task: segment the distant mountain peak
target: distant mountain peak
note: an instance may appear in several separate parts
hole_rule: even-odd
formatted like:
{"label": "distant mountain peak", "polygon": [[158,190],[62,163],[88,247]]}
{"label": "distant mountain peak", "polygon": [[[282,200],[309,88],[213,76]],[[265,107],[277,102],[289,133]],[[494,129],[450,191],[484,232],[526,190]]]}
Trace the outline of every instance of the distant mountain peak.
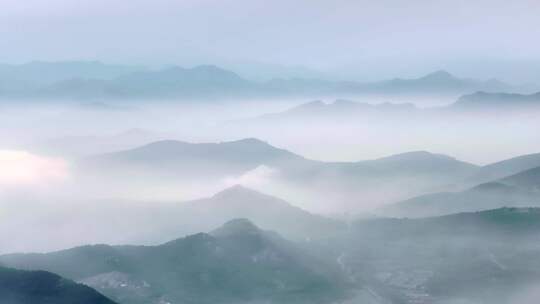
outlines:
{"label": "distant mountain peak", "polygon": [[421,79],[440,80],[452,80],[457,78],[450,73],[444,70],[438,70],[421,77]]}
{"label": "distant mountain peak", "polygon": [[220,142],[218,143],[193,143],[176,140],[161,140],[155,141],[135,149],[149,149],[158,148],[163,149],[161,148],[173,149],[179,147],[189,146],[206,145],[236,145],[243,146],[241,145],[268,147],[274,148],[271,145],[264,141],[254,138],[246,138],[238,140]]}
{"label": "distant mountain peak", "polygon": [[[210,198],[220,201],[229,201],[244,202],[250,204],[262,201],[272,200],[273,204],[278,204],[282,205],[287,203],[280,199],[257,191],[239,184],[236,184],[217,193]],[[260,206],[263,207],[263,205]]]}
{"label": "distant mountain peak", "polygon": [[237,81],[246,81],[236,73],[230,70],[225,69],[215,65],[199,65],[189,69],[189,72],[190,71],[197,74],[204,75],[210,77],[222,77],[236,80]]}
{"label": "distant mountain peak", "polygon": [[382,161],[382,159],[387,160],[415,160],[436,159],[444,159],[451,160],[455,159],[451,157],[446,155],[433,153],[427,151],[421,150],[417,150],[419,151],[414,151],[406,152],[389,156],[388,157],[380,158]]}
{"label": "distant mountain peak", "polygon": [[476,165],[458,160],[450,156],[442,154],[437,154],[425,151],[412,151],[381,158],[374,160],[374,162],[385,165],[401,167],[402,171],[413,166],[417,170],[426,170],[430,172],[434,170],[439,170],[445,174],[449,174],[449,172],[454,172],[459,175],[468,175],[474,169],[478,167]]}
{"label": "distant mountain peak", "polygon": [[262,140],[252,137],[250,138],[245,138],[237,140],[225,142],[221,142],[223,143],[238,144],[243,144],[262,145],[269,145],[268,143]]}
{"label": "distant mountain peak", "polygon": [[[285,151],[276,147],[265,141],[255,138],[245,138],[237,140],[220,142],[216,144],[225,146],[234,147],[241,149],[256,149],[262,151]],[[292,152],[286,151],[288,153]]]}
{"label": "distant mountain peak", "polygon": [[173,148],[178,146],[189,145],[189,143],[181,141],[175,140],[160,140],[158,141],[152,142],[148,144],[147,144],[135,149],[144,149],[163,148]]}
{"label": "distant mountain peak", "polygon": [[216,237],[224,237],[242,235],[257,235],[262,231],[258,227],[249,220],[244,218],[239,219],[234,219],[227,222],[220,227],[211,232],[210,234]]}
{"label": "distant mountain peak", "polygon": [[471,189],[471,190],[478,191],[489,191],[494,192],[498,191],[500,192],[505,191],[509,191],[513,189],[512,187],[499,182],[488,182],[476,186]]}
{"label": "distant mountain peak", "polygon": [[231,197],[235,197],[239,195],[243,195],[250,194],[250,195],[259,194],[257,191],[250,189],[239,184],[236,184],[217,193],[212,196],[216,198]]}

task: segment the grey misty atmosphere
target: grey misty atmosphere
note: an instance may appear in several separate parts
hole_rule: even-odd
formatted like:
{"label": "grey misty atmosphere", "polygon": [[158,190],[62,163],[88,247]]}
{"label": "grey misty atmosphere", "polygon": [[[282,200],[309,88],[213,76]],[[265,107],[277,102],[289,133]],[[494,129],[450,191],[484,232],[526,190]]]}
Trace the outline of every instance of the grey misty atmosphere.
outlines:
{"label": "grey misty atmosphere", "polygon": [[0,304],[537,304],[540,298],[540,41],[540,3],[535,0],[424,1],[308,0],[287,1],[239,0],[1,0],[0,5]]}

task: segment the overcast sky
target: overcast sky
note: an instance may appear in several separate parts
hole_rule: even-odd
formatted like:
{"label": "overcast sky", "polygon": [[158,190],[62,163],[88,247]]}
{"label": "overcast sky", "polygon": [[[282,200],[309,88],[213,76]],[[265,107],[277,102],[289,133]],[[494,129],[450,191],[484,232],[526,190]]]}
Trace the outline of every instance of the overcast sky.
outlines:
{"label": "overcast sky", "polygon": [[100,60],[104,62],[153,65],[170,64],[191,65],[210,63],[230,66],[256,63],[305,66],[346,78],[371,79],[397,76],[410,77],[438,69],[446,69],[463,76],[480,77],[497,77],[512,81],[532,81],[540,76],[540,0],[454,0],[450,1],[404,0],[351,1],[347,0],[176,0],[0,0],[0,63],[17,63],[35,60]]}

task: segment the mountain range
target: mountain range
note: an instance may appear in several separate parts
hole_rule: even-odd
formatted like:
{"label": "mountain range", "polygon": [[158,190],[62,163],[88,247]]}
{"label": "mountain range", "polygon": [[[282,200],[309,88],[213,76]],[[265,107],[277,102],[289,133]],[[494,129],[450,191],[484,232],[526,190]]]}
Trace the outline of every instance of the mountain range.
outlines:
{"label": "mountain range", "polygon": [[[187,234],[199,231],[206,231],[232,218],[244,218],[248,219],[260,227],[280,233],[289,239],[298,240],[314,239],[327,237],[337,234],[347,227],[339,221],[311,213],[292,205],[284,200],[271,196],[237,185],[219,192],[212,197],[178,204],[175,214],[176,222],[181,222],[183,227],[170,230],[183,231]],[[190,219],[197,219],[196,222]]]}
{"label": "mountain range", "polygon": [[225,174],[237,174],[254,169],[258,166],[264,164],[269,166],[278,165],[300,165],[310,162],[297,155],[287,151],[273,147],[262,141],[252,138],[248,138],[236,141],[216,143],[201,143],[195,144],[173,140],[166,140],[158,141],[132,149],[95,156],[85,159],[83,164],[94,167],[105,166],[110,168],[116,166],[138,166],[150,169],[158,169],[172,174],[201,175],[208,177]]}
{"label": "mountain range", "polygon": [[271,232],[261,230],[246,219],[236,219],[209,233],[200,233],[168,242],[158,246],[116,246],[100,245],[86,246],[44,254],[14,254],[0,257],[1,263],[24,269],[41,269],[51,271],[93,287],[120,303],[132,304],[143,303],[294,303],[326,303],[346,297],[348,287],[337,267],[310,255],[294,244]]}
{"label": "mountain range", "polygon": [[317,100],[300,104],[280,112],[265,114],[255,117],[235,121],[231,123],[250,125],[261,123],[276,123],[301,124],[307,121],[314,121],[318,123],[331,122],[336,123],[344,121],[350,122],[375,121],[396,119],[413,120],[428,122],[434,119],[439,119],[443,116],[470,113],[496,114],[501,113],[507,115],[515,113],[536,115],[540,107],[540,93],[529,94],[489,93],[480,91],[471,94],[463,95],[454,102],[448,105],[423,108],[416,107],[413,103],[395,103],[385,102],[376,104],[364,102],[357,102],[350,100],[340,99],[327,103]]}
{"label": "mountain range", "polygon": [[370,83],[297,78],[285,79],[276,79],[260,82],[245,79],[231,71],[211,65],[204,65],[188,68],[172,66],[161,69],[150,69],[139,67],[108,65],[97,62],[60,62],[56,63],[35,62],[21,65],[0,65],[0,98],[49,99],[150,99],[154,98],[173,99],[218,99],[260,97],[309,96],[319,95],[326,96],[339,94],[358,95],[366,94],[435,95],[446,94],[459,95],[473,93],[477,91],[498,92],[525,92],[522,88],[509,85],[497,80],[482,81],[470,79],[458,78],[445,71],[437,71],[415,79],[395,79]]}
{"label": "mountain range", "polygon": [[[163,202],[156,200],[145,201],[109,199],[78,201],[75,209],[73,199],[55,200],[55,209],[45,208],[38,203],[26,202],[16,196],[5,201],[16,201],[27,210],[34,210],[32,215],[6,212],[6,218],[0,226],[5,229],[11,229],[10,223],[15,219],[25,218],[27,227],[19,232],[20,238],[0,240],[2,253],[30,250],[37,251],[49,251],[88,243],[131,244],[155,245],[180,236],[184,236],[210,230],[232,219],[239,218],[246,218],[263,229],[275,231],[289,239],[297,241],[305,241],[331,237],[346,229],[346,225],[341,221],[321,216],[301,209],[284,200],[237,185],[221,191],[212,196],[190,201]],[[23,240],[39,232],[44,233],[56,239],[54,246],[44,238],[30,243]],[[8,237],[8,234],[1,233],[1,237]],[[87,233],[90,226],[92,233]],[[72,228],[66,230],[66,225]]]}
{"label": "mountain range", "polygon": [[[282,121],[297,122],[305,122],[306,120],[324,120],[333,121],[347,119],[364,119],[367,117],[377,117],[384,116],[388,117],[404,115],[412,115],[417,114],[420,110],[410,103],[397,104],[391,103],[371,104],[351,101],[342,99],[338,99],[329,104],[319,100],[300,104],[282,112],[265,114],[250,120],[256,122],[278,122]],[[249,120],[240,121],[245,123]]]}
{"label": "mountain range", "polygon": [[515,157],[486,165],[481,168],[473,175],[466,180],[470,184],[478,184],[496,180],[519,173],[520,172],[540,166],[540,153],[534,153]]}
{"label": "mountain range", "polygon": [[[333,199],[331,189],[351,189],[343,197],[342,203],[354,214],[360,210],[366,210],[364,203],[368,194],[376,195],[380,189],[403,189],[403,182],[408,182],[419,194],[387,202],[392,203],[374,211],[378,214],[402,217],[421,217],[497,208],[507,206],[537,206],[540,202],[538,172],[540,161],[534,162],[535,155],[527,155],[484,166],[476,166],[458,161],[449,157],[425,152],[412,152],[379,159],[354,163],[328,163],[312,161],[255,139],[216,144],[192,144],[180,142],[178,150],[170,149],[160,150],[161,143],[175,146],[176,142],[167,141],[148,145],[132,154],[132,149],[123,157],[116,153],[91,158],[87,165],[95,169],[98,164],[107,170],[99,173],[99,181],[116,190],[119,179],[132,193],[136,187],[132,177],[137,174],[144,184],[143,190],[152,189],[154,179],[157,186],[169,181],[171,189],[182,189],[183,180],[174,178],[181,174],[184,179],[193,179],[211,162],[210,171],[201,174],[200,179],[208,182],[207,175],[226,176],[232,172],[241,172],[270,163],[279,174],[270,173],[268,183],[256,187],[266,189],[275,196],[282,191],[290,202],[237,185],[226,189],[210,197],[189,201],[161,202],[156,196],[158,189],[148,201],[104,199],[83,201],[73,210],[71,201],[65,201],[66,208],[59,207],[46,213],[48,226],[44,226],[41,220],[34,222],[26,215],[28,225],[66,241],[58,243],[65,247],[80,244],[81,240],[74,243],[70,234],[62,228],[69,225],[73,231],[86,231],[87,227],[95,227],[85,241],[92,242],[154,244],[179,236],[208,230],[232,218],[247,218],[265,229],[274,230],[292,240],[312,240],[331,237],[340,233],[346,228],[345,223],[311,213],[318,202],[324,207],[335,207],[339,201]],[[305,201],[283,190],[304,190]],[[434,183],[434,177],[453,175],[452,181],[443,179],[438,185]],[[419,188],[422,178],[431,182],[432,188]],[[312,178],[320,173],[321,184],[316,188],[309,187],[316,182]],[[35,243],[32,248],[48,249],[46,243]],[[40,206],[26,203],[27,209],[40,210]],[[439,192],[436,187],[446,188],[456,192]],[[251,177],[235,181],[250,184]],[[203,160],[196,159],[198,155],[205,155]],[[150,170],[165,172],[150,174]],[[11,248],[23,248],[14,243]],[[56,200],[57,207],[63,202]],[[280,184],[272,189],[271,184]],[[15,213],[9,217],[19,217]],[[119,232],[111,234],[111,229]]]}
{"label": "mountain range", "polygon": [[540,109],[540,92],[529,94],[494,93],[480,91],[462,96],[450,107],[454,110],[471,111],[483,111],[487,112],[496,111],[525,111],[529,109]]}
{"label": "mountain range", "polygon": [[443,70],[439,70],[415,79],[404,79],[398,78],[387,81],[378,82],[370,87],[371,91],[379,93],[386,92],[402,94],[420,92],[436,94],[445,93],[452,93],[470,91],[510,91],[514,89],[511,85],[506,84],[496,79],[492,79],[485,81],[470,79],[459,78]]}
{"label": "mountain range", "polygon": [[[424,152],[411,152],[374,160],[346,163],[328,163],[310,160],[255,139],[247,139],[234,142],[195,144],[171,141],[159,142],[136,149],[93,157],[80,166],[87,178],[85,166],[99,171],[96,180],[90,180],[102,196],[104,186],[117,191],[121,184],[133,195],[139,189],[152,195],[145,201],[137,198],[113,199],[93,199],[88,196],[73,208],[73,199],[55,200],[56,209],[43,211],[44,222],[39,216],[34,222],[28,214],[10,214],[7,218],[17,218],[23,216],[31,229],[24,229],[31,235],[41,230],[59,239],[60,248],[79,245],[83,242],[117,244],[134,243],[152,245],[175,237],[206,231],[232,218],[247,218],[262,228],[275,231],[292,240],[313,240],[332,237],[343,232],[347,227],[344,222],[312,213],[318,210],[343,210],[342,206],[348,207],[352,216],[367,209],[368,203],[375,201],[372,208],[381,206],[383,201],[390,205],[374,210],[376,214],[412,218],[491,209],[507,206],[540,206],[538,171],[540,159],[535,163],[535,155],[523,156],[484,166],[471,165],[446,156]],[[226,189],[212,196],[184,202],[174,195],[172,201],[161,201],[157,196],[164,191],[182,190],[196,179],[208,183],[215,182]],[[234,183],[249,184],[255,179],[255,189],[263,189],[268,195],[239,185],[226,188],[222,177],[241,173],[241,178],[233,179]],[[25,210],[32,209],[37,215],[43,207],[14,197],[9,199],[26,205]],[[49,251],[48,241],[35,241],[31,248]],[[11,241],[4,246],[24,249],[24,242]],[[74,240],[72,234],[78,231],[86,236],[82,239]],[[392,192],[397,199],[381,194],[382,189]],[[271,171],[259,169],[266,164],[273,167]],[[91,226],[93,234],[84,234]],[[217,176],[214,180],[208,179],[210,175]],[[66,225],[73,228],[69,231],[65,230]],[[416,195],[406,196],[414,190]],[[484,182],[485,175],[491,178]],[[9,219],[4,223],[9,227]],[[140,185],[134,176],[140,179]]]}
{"label": "mountain range", "polygon": [[184,182],[220,185],[230,180],[247,183],[250,187],[250,181],[255,180],[254,188],[292,201],[309,210],[317,210],[317,207],[330,207],[330,201],[336,209],[344,206],[354,209],[354,204],[375,205],[421,194],[435,191],[453,184],[473,174],[477,166],[442,155],[421,151],[405,153],[373,160],[353,162],[326,162],[311,160],[256,139],[245,139],[231,142],[194,144],[176,141],[160,141],[134,149],[90,157],[80,162],[77,169],[81,178],[95,181],[100,177],[99,182],[112,189],[134,189],[133,184],[144,181],[145,189],[169,186],[173,189]]}
{"label": "mountain range", "polygon": [[[226,188],[232,184],[241,184],[287,200],[307,210],[325,213],[335,210],[348,210],[352,212],[406,200],[416,201],[437,200],[442,204],[457,195],[463,199],[462,205],[471,200],[478,200],[479,209],[460,207],[454,211],[470,211],[500,207],[503,202],[511,205],[532,200],[535,195],[521,189],[515,191],[508,188],[513,186],[498,180],[540,166],[540,154],[525,155],[481,166],[461,161],[445,155],[416,151],[370,160],[351,162],[325,162],[308,159],[287,150],[277,148],[254,137],[235,141],[216,143],[190,143],[172,140],[158,141],[137,148],[94,156],[83,159],[77,164],[76,171],[83,184],[98,183],[96,192],[111,189],[111,194],[122,194],[121,189],[137,189],[133,185],[144,184],[144,190],[155,189],[175,189],[182,190],[181,185],[205,185],[217,190]],[[431,215],[432,210],[425,209],[426,215]],[[482,205],[487,200],[493,204]],[[498,199],[492,198],[499,195]]]}
{"label": "mountain range", "polygon": [[[444,192],[428,194],[413,198],[400,202],[386,206],[380,209],[381,213],[386,215],[404,217],[422,217],[492,209],[504,207],[540,207],[540,167],[525,170],[525,171],[496,180],[478,185],[466,190],[459,192]],[[514,161],[509,159],[508,164]]]}
{"label": "mountain range", "polygon": [[[246,219],[235,219],[208,233],[199,233],[154,246],[125,246],[91,245],[42,254],[31,253],[2,255],[0,261],[4,266],[35,271],[39,269],[53,272],[91,287],[120,304],[159,303],[322,303],[408,303],[444,303],[448,301],[483,302],[500,304],[512,302],[512,297],[533,280],[540,279],[540,265],[537,258],[539,251],[534,241],[540,231],[540,208],[501,208],[492,210],[418,219],[373,218],[353,221],[348,228],[333,236],[308,242],[292,242],[284,239],[274,232],[262,230]],[[10,277],[7,284],[14,284]]]}

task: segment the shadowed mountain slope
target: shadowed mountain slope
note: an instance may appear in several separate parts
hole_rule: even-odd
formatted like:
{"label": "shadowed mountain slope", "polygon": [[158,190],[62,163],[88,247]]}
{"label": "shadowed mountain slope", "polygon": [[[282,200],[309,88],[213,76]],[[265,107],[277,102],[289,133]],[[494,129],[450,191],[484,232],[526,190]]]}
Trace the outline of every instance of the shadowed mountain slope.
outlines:
{"label": "shadowed mountain slope", "polygon": [[537,282],[540,278],[540,260],[538,256],[540,252],[537,243],[540,230],[540,208],[502,208],[488,211],[455,214],[446,216],[417,219],[380,219],[360,220],[352,224],[350,229],[343,237],[329,246],[340,249],[336,255],[347,269],[353,279],[360,281],[389,303],[489,303],[504,304],[521,302],[514,299],[516,294],[530,287],[531,282]]}
{"label": "shadowed mountain slope", "polygon": [[424,195],[393,204],[383,207],[378,211],[382,214],[401,217],[417,217],[434,216],[462,212],[467,212],[499,208],[502,207],[533,207],[540,206],[540,167],[536,167],[492,182],[484,183],[461,192],[443,192]]}
{"label": "shadowed mountain slope", "polygon": [[201,233],[174,240],[158,246],[114,246],[100,245],[79,247],[67,250],[45,254],[14,254],[0,257],[0,261],[4,264],[27,269],[43,269],[56,272],[75,280],[86,282],[100,291],[121,303],[161,303],[165,301],[173,303],[250,303],[258,301],[280,303],[325,303],[345,297],[346,286],[337,268],[316,259],[274,233],[261,230],[247,220],[241,219],[231,221],[209,234]]}
{"label": "shadowed mountain slope", "polygon": [[467,183],[479,184],[499,179],[513,175],[523,171],[537,167],[540,167],[540,153],[524,155],[508,159],[484,166],[478,169],[477,172],[467,179]]}
{"label": "shadowed mountain slope", "polygon": [[26,271],[7,268],[0,266],[0,303],[5,304],[73,304],[114,304],[114,302],[108,299],[91,288],[60,277],[52,273],[44,271]]}

